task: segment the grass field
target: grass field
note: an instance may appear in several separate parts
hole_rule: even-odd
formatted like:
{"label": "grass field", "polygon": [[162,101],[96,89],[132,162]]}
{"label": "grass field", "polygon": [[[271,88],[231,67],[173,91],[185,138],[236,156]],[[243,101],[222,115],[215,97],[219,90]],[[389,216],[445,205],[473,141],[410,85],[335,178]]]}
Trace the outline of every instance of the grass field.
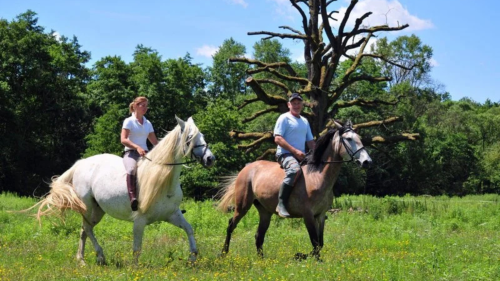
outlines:
{"label": "grass field", "polygon": [[225,237],[225,231],[230,214],[223,214],[215,210],[213,201],[197,202],[186,200],[181,207],[187,210],[186,217],[194,229],[200,254],[195,265],[188,265],[189,249],[187,239],[183,231],[167,223],[155,223],[146,228],[139,266],[132,264],[132,224],[106,216],[95,229],[96,235],[102,246],[108,262],[106,266],[97,266],[93,248],[89,240],[86,249],[87,266],[79,266],[75,259],[81,220],[76,213],[67,213],[65,224],[56,218],[45,218],[40,226],[37,220],[25,214],[7,212],[24,209],[36,203],[35,199],[17,197],[11,194],[0,194],[0,280],[500,280],[500,195],[481,195],[458,198],[440,197],[399,197],[343,196],[336,199],[326,221],[325,234],[325,246],[321,252],[322,262],[311,259],[298,261],[293,258],[297,252],[308,253],[311,247],[305,227],[300,219],[281,219],[274,217],[264,245],[265,259],[258,258],[253,241],[258,221],[258,215],[254,207],[235,230],[229,254],[224,258],[218,257]]}

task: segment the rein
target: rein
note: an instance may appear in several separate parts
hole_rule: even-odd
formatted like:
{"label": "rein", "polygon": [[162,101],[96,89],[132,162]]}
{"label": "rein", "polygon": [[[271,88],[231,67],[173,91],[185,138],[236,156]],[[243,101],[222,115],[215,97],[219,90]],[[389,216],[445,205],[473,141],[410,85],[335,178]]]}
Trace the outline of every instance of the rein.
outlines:
{"label": "rein", "polygon": [[[180,165],[189,164],[196,162],[196,160],[191,160],[189,161],[177,163],[156,163],[156,164],[168,166]],[[193,156],[193,150],[196,148],[201,147],[205,147],[205,151],[204,149],[203,153],[202,158],[205,154],[208,148],[208,144],[204,144],[204,145],[195,145],[191,151],[191,159]],[[142,156],[142,158],[149,160],[150,162],[154,162],[151,159],[146,156]],[[195,158],[198,158],[196,157],[198,156],[194,155]],[[189,143],[191,141],[188,141],[188,145]]]}

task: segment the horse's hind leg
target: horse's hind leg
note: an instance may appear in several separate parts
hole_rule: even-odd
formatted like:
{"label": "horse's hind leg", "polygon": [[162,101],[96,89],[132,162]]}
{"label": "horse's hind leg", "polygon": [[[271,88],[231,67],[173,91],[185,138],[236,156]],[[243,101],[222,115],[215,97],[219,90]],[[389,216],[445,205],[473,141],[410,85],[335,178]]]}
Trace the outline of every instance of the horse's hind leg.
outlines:
{"label": "horse's hind leg", "polygon": [[186,233],[187,234],[190,247],[190,254],[189,261],[191,262],[195,262],[197,257],[198,252],[194,236],[194,232],[191,225],[187,222],[183,215],[181,210],[177,208],[177,211],[172,214],[166,221],[178,227],[183,229]]}
{"label": "horse's hind leg", "polygon": [[93,215],[87,216],[82,215],[83,220],[82,224],[82,228],[80,233],[80,237],[79,246],[77,254],[77,259],[81,264],[85,264],[84,257],[86,239],[88,236],[93,244],[94,248],[96,252],[97,259],[97,263],[102,265],[106,264],[105,259],[102,248],[97,241],[93,232],[93,227],[99,223],[104,215],[104,213],[100,207],[94,206],[91,211]]}
{"label": "horse's hind leg", "polygon": [[78,262],[82,265],[86,264],[85,263],[84,258],[85,247],[87,236],[87,235],[83,226],[83,222],[80,233],[80,235],[79,246],[76,257]]}
{"label": "horse's hind leg", "polygon": [[259,213],[259,223],[257,231],[255,235],[255,241],[258,255],[262,257],[264,256],[263,251],[263,246],[265,235],[269,227],[271,221],[272,213],[269,213],[266,209],[262,207],[259,202],[255,202],[254,204],[257,209],[258,209]]}
{"label": "horse's hind leg", "polygon": [[133,261],[135,265],[138,265],[139,256],[140,256],[142,248],[142,243],[144,231],[146,224],[146,222],[144,218],[140,217],[134,220],[133,229]]}
{"label": "horse's hind leg", "polygon": [[248,197],[246,201],[239,201],[237,197],[236,201],[236,204],[234,213],[233,218],[229,219],[228,226],[226,232],[226,237],[225,241],[221,255],[223,256],[229,252],[229,249],[232,232],[233,232],[239,222],[246,214],[253,204],[249,203],[248,202]]}

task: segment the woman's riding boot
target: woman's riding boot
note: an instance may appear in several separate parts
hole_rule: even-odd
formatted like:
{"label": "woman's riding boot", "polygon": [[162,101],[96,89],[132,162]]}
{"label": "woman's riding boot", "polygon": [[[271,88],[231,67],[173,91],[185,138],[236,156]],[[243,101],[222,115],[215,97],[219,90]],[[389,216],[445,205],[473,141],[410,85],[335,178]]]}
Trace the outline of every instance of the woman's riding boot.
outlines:
{"label": "woman's riding boot", "polygon": [[132,211],[137,211],[138,207],[138,202],[136,194],[136,176],[134,175],[127,174],[126,181],[127,179],[127,185],[128,193],[131,204]]}
{"label": "woman's riding boot", "polygon": [[287,203],[293,187],[287,184],[283,183],[282,184],[279,191],[279,200],[278,205],[276,209],[277,212],[280,217],[285,218],[290,217],[290,215],[286,209],[285,204]]}

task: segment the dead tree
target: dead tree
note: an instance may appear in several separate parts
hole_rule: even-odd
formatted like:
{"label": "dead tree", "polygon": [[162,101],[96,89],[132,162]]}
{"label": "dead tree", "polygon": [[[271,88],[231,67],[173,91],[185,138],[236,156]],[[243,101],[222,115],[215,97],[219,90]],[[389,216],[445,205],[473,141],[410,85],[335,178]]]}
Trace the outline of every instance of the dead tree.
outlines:
{"label": "dead tree", "polygon": [[[367,12],[355,20],[355,24],[350,31],[346,30],[348,20],[358,0],[351,0],[344,17],[337,28],[333,28],[329,22],[338,20],[333,17],[338,11],[328,12],[329,6],[337,0],[290,0],[291,4],[301,16],[303,29],[299,30],[286,26],[279,26],[290,33],[278,33],[266,31],[249,32],[248,35],[260,35],[267,36],[261,39],[266,40],[274,38],[301,40],[304,44],[304,56],[308,74],[307,78],[299,77],[290,64],[283,62],[277,62],[269,63],[247,58],[231,58],[230,62],[246,63],[250,66],[248,71],[249,77],[245,82],[256,94],[255,98],[247,99],[240,108],[257,101],[263,101],[268,107],[246,118],[243,122],[248,122],[264,114],[271,112],[278,112],[282,113],[288,111],[286,103],[289,96],[292,92],[283,81],[287,81],[298,85],[299,90],[295,91],[306,97],[305,107],[310,108],[310,112],[303,112],[310,122],[314,136],[318,136],[332,125],[331,121],[339,109],[353,106],[368,107],[396,104],[398,99],[387,101],[377,99],[369,100],[361,98],[349,101],[339,99],[347,88],[360,81],[367,81],[373,83],[391,81],[392,77],[376,77],[366,74],[355,72],[364,58],[374,58],[408,70],[413,68],[389,60],[383,56],[364,52],[370,40],[376,33],[384,31],[388,32],[402,30],[408,27],[408,24],[395,27],[384,25],[368,27],[363,25],[363,21],[370,16],[372,12]],[[273,141],[272,132],[242,132],[232,131],[231,136],[239,140],[254,140],[250,143],[238,146],[249,151],[255,150],[264,142]],[[366,146],[375,143],[387,143],[418,139],[420,135],[408,133],[389,137],[374,136],[362,138]],[[355,127],[373,127],[392,123],[402,119],[395,116],[382,120],[377,120],[355,125]],[[342,57],[352,61],[352,65],[340,76],[338,72]],[[266,92],[261,85],[266,84],[273,84],[277,89],[275,93]],[[257,79],[251,76],[259,73],[270,73],[272,78]],[[347,51],[360,48],[356,55],[349,55]],[[269,149],[260,158],[272,154],[275,150]],[[343,77],[340,81],[333,83],[335,77]]]}

